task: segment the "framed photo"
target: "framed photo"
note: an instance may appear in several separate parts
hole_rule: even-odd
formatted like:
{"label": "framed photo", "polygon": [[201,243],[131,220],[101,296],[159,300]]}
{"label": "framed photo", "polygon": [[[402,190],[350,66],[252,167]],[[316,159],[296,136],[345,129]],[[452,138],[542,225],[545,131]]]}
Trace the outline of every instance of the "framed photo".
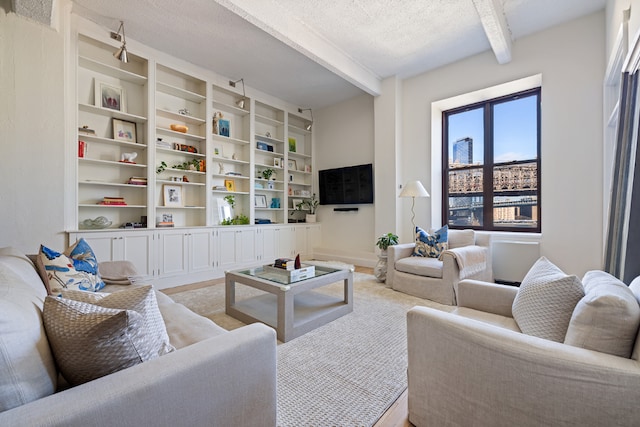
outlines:
{"label": "framed photo", "polygon": [[95,106],[103,108],[110,109],[122,112],[126,112],[125,103],[125,91],[123,88],[116,85],[100,81],[94,78]]}
{"label": "framed photo", "polygon": [[290,159],[289,161],[288,159],[288,169],[291,170],[297,171],[297,161],[295,160]]}
{"label": "framed photo", "polygon": [[274,167],[281,168],[282,168],[282,165],[283,159],[279,158],[274,158]]}
{"label": "framed photo", "polygon": [[292,207],[295,209],[297,209],[298,205],[302,204],[303,203],[303,199],[292,199]]}
{"label": "framed photo", "polygon": [[115,140],[136,143],[136,123],[122,120],[118,119],[112,119],[113,127],[113,139]]}
{"label": "framed photo", "polygon": [[233,180],[224,180],[224,184],[228,191],[231,192],[235,192],[235,181]]}
{"label": "framed photo", "polygon": [[182,190],[182,186],[178,185],[173,185],[165,184],[163,187],[164,202],[164,206],[169,207],[182,207],[183,205]]}
{"label": "framed photo", "polygon": [[254,202],[255,207],[260,208],[266,208],[267,206],[267,199],[266,195],[255,195]]}
{"label": "framed photo", "polygon": [[257,149],[265,151],[268,151],[268,144],[264,142],[260,141],[257,141],[256,148],[257,146]]}
{"label": "framed photo", "polygon": [[229,137],[230,135],[230,121],[226,119],[219,119],[218,123],[219,125],[219,135]]}
{"label": "framed photo", "polygon": [[293,174],[289,174],[289,182],[292,183],[293,183],[294,179],[294,175]]}
{"label": "framed photo", "polygon": [[224,157],[223,152],[223,146],[221,145],[214,145],[213,148],[213,155],[219,157]]}
{"label": "framed photo", "polygon": [[304,172],[309,173],[311,173],[311,165],[309,164],[305,164],[304,168]]}
{"label": "framed photo", "polygon": [[297,142],[295,138],[291,137],[289,137],[288,140],[289,148],[289,152],[296,152],[296,144]]}

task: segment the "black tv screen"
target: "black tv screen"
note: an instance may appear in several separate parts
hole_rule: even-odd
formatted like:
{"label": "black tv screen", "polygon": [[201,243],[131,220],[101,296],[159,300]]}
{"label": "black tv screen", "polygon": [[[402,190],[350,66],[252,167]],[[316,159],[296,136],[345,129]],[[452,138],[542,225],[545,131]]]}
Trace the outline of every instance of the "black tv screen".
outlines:
{"label": "black tv screen", "polygon": [[319,190],[320,196],[319,200],[321,205],[360,204],[373,204],[374,190],[372,164],[360,165],[319,171]]}

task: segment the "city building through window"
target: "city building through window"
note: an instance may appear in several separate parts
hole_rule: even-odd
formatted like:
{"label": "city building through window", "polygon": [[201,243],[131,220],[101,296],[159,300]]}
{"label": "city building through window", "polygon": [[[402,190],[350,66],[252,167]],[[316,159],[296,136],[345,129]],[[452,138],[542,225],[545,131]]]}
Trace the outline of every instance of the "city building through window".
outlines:
{"label": "city building through window", "polygon": [[541,92],[540,87],[443,112],[443,190],[442,213],[444,221],[451,228],[471,228],[483,230],[540,232],[540,100]]}

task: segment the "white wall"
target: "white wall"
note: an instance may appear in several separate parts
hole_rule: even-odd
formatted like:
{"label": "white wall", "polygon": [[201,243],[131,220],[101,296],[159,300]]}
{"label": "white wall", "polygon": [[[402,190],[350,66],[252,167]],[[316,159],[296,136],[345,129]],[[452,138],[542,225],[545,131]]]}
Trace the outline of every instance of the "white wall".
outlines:
{"label": "white wall", "polygon": [[[498,65],[492,52],[483,53],[404,81],[403,90],[403,146],[401,163],[405,174],[420,172],[418,177],[430,193],[432,186],[431,163],[440,159],[431,159],[430,144],[440,144],[440,140],[431,142],[430,103],[540,73],[542,77],[542,202],[542,219],[541,252],[566,271],[580,275],[588,270],[602,267],[602,236],[602,88],[605,65],[605,15],[602,11],[515,41],[513,45],[513,61],[504,65]],[[431,203],[441,203],[439,198],[416,200],[416,223],[428,226],[439,224],[441,219],[431,217]],[[403,216],[408,225],[410,215],[407,211]]]}
{"label": "white wall", "polygon": [[64,136],[64,36],[54,30],[12,13],[6,14],[7,7],[0,9],[0,151],[0,180],[3,184],[0,190],[0,247],[14,246],[28,253],[36,253],[40,244],[60,248],[67,242],[64,231],[64,187],[65,165]]}
{"label": "white wall", "polygon": [[[374,162],[374,138],[373,97],[369,95],[362,95],[336,105],[314,112],[314,160],[316,170],[326,169],[370,163]],[[333,258],[367,265],[370,261],[360,261],[370,259],[373,255],[375,242],[374,237],[375,215],[374,205],[358,205],[359,210],[355,212],[333,212],[334,206],[320,206],[318,210],[318,221],[322,223],[322,239],[324,248],[319,257],[327,258],[333,254]],[[385,203],[377,199],[375,203]]]}

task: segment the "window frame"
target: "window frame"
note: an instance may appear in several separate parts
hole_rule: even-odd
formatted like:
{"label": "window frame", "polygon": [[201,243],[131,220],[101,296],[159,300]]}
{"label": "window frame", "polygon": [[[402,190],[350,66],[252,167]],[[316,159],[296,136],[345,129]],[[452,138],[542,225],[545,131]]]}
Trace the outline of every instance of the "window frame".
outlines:
{"label": "window frame", "polygon": [[[441,161],[442,173],[442,189],[441,212],[443,224],[447,224],[452,229],[471,229],[483,231],[492,231],[526,233],[541,233],[542,225],[541,150],[541,85],[525,90],[442,111],[441,119],[442,133],[441,147],[442,151]],[[449,224],[449,174],[452,169],[449,168],[449,134],[448,119],[450,115],[475,109],[483,108],[484,130],[484,145],[483,149],[484,159],[482,166],[471,165],[467,167],[459,167],[454,170],[481,169],[483,174],[483,186],[482,190],[483,204],[483,225],[479,226],[468,225],[458,226]],[[537,214],[537,227],[519,227],[495,226],[493,212],[495,195],[493,190],[494,168],[498,166],[528,163],[536,162],[537,172],[537,202],[536,206]],[[538,100],[537,104],[537,139],[536,143],[537,155],[535,159],[522,160],[506,162],[494,163],[493,150],[494,146],[493,139],[493,106],[499,104],[530,96],[536,96]]]}

